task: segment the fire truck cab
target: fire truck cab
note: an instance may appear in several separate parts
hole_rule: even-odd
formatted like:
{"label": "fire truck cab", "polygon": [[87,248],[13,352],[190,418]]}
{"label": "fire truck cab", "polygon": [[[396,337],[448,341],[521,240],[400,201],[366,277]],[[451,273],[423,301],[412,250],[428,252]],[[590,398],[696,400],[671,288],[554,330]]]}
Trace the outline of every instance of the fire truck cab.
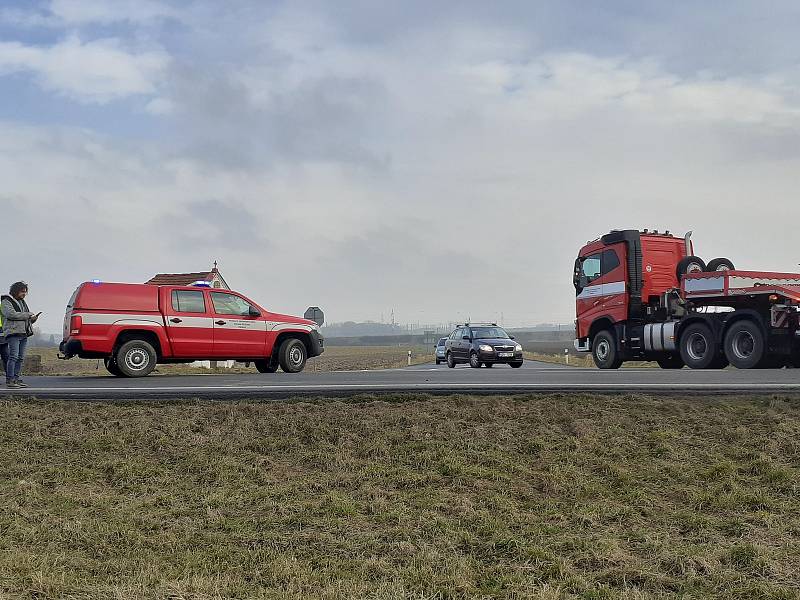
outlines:
{"label": "fire truck cab", "polygon": [[574,266],[573,281],[576,292],[576,350],[592,353],[595,364],[602,369],[615,369],[627,360],[656,361],[663,368],[722,368],[730,364],[740,368],[793,365],[798,362],[798,312],[800,305],[800,274],[744,271],[736,271],[730,259],[718,258],[706,263],[695,255],[690,232],[683,238],[655,231],[622,230],[611,232],[587,244],[580,250]]}

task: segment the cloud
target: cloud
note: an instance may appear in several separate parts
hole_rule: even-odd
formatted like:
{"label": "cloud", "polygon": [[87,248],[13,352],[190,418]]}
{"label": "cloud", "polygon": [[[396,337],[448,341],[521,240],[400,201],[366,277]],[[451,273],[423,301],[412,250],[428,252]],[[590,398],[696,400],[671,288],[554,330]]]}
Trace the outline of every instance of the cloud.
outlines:
{"label": "cloud", "polygon": [[169,6],[154,0],[117,0],[110,2],[103,0],[51,0],[44,9],[7,7],[0,10],[0,21],[26,28],[44,28],[77,27],[91,25],[108,25],[116,23],[124,23],[141,25],[157,23],[169,19],[179,19],[180,13]]}
{"label": "cloud", "polygon": [[134,95],[154,95],[170,59],[164,52],[156,49],[128,51],[118,39],[103,39],[82,42],[75,34],[62,41],[50,46],[27,45],[17,42],[0,42],[0,74],[27,73],[32,75],[42,88],[80,102],[103,104],[110,101]]}

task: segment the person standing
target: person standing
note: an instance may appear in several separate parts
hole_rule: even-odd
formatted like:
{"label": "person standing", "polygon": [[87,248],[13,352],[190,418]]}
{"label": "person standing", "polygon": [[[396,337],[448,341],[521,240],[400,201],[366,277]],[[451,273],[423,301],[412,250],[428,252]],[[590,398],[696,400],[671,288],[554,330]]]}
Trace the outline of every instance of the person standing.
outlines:
{"label": "person standing", "polygon": [[2,367],[2,371],[5,372],[7,361],[8,363],[8,348],[5,335],[3,331],[3,320],[2,313],[0,310],[0,367]]}
{"label": "person standing", "polygon": [[25,299],[28,292],[28,285],[23,282],[16,282],[10,288],[9,295],[3,295],[0,304],[0,310],[3,320],[3,331],[5,336],[8,352],[8,358],[6,362],[6,387],[11,388],[18,388],[27,387],[20,377],[28,340],[33,334],[33,325],[37,320],[41,313],[34,314],[30,310]]}

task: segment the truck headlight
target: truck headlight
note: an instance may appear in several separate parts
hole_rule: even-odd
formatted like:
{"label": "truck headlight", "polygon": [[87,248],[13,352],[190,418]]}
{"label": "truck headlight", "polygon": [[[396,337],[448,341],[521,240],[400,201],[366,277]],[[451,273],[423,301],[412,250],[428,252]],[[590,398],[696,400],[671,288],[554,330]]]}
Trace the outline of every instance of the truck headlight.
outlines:
{"label": "truck headlight", "polygon": [[518,344],[520,343],[516,344],[515,349],[516,352],[521,352],[523,349],[521,345],[522,344]]}
{"label": "truck headlight", "polygon": [[490,346],[485,344],[481,344],[479,347],[479,350],[483,352],[493,352],[494,349]]}

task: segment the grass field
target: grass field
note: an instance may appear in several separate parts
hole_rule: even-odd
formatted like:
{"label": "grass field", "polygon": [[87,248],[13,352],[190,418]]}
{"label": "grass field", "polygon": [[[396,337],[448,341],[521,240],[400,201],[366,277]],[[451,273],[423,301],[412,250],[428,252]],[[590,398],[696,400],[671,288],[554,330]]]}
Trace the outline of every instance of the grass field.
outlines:
{"label": "grass field", "polygon": [[800,400],[785,398],[675,398],[572,396],[434,397],[408,395],[347,401],[86,403],[11,400],[0,407],[0,598],[336,598],[395,599],[512,598],[665,598],[786,599],[800,598]]}
{"label": "grass field", "polygon": [[[401,347],[390,346],[344,347],[331,346],[327,348],[321,356],[309,359],[306,369],[310,371],[327,371],[398,368],[407,365],[407,351],[412,350],[412,365],[434,361],[432,347],[407,346]],[[42,358],[42,372],[47,375],[108,375],[101,361],[74,358],[66,361],[57,359],[57,348],[31,348],[28,354],[39,354]],[[161,375],[256,373],[254,366],[247,368],[242,365],[231,369],[220,368],[215,370],[187,365],[159,365],[154,375]]]}

